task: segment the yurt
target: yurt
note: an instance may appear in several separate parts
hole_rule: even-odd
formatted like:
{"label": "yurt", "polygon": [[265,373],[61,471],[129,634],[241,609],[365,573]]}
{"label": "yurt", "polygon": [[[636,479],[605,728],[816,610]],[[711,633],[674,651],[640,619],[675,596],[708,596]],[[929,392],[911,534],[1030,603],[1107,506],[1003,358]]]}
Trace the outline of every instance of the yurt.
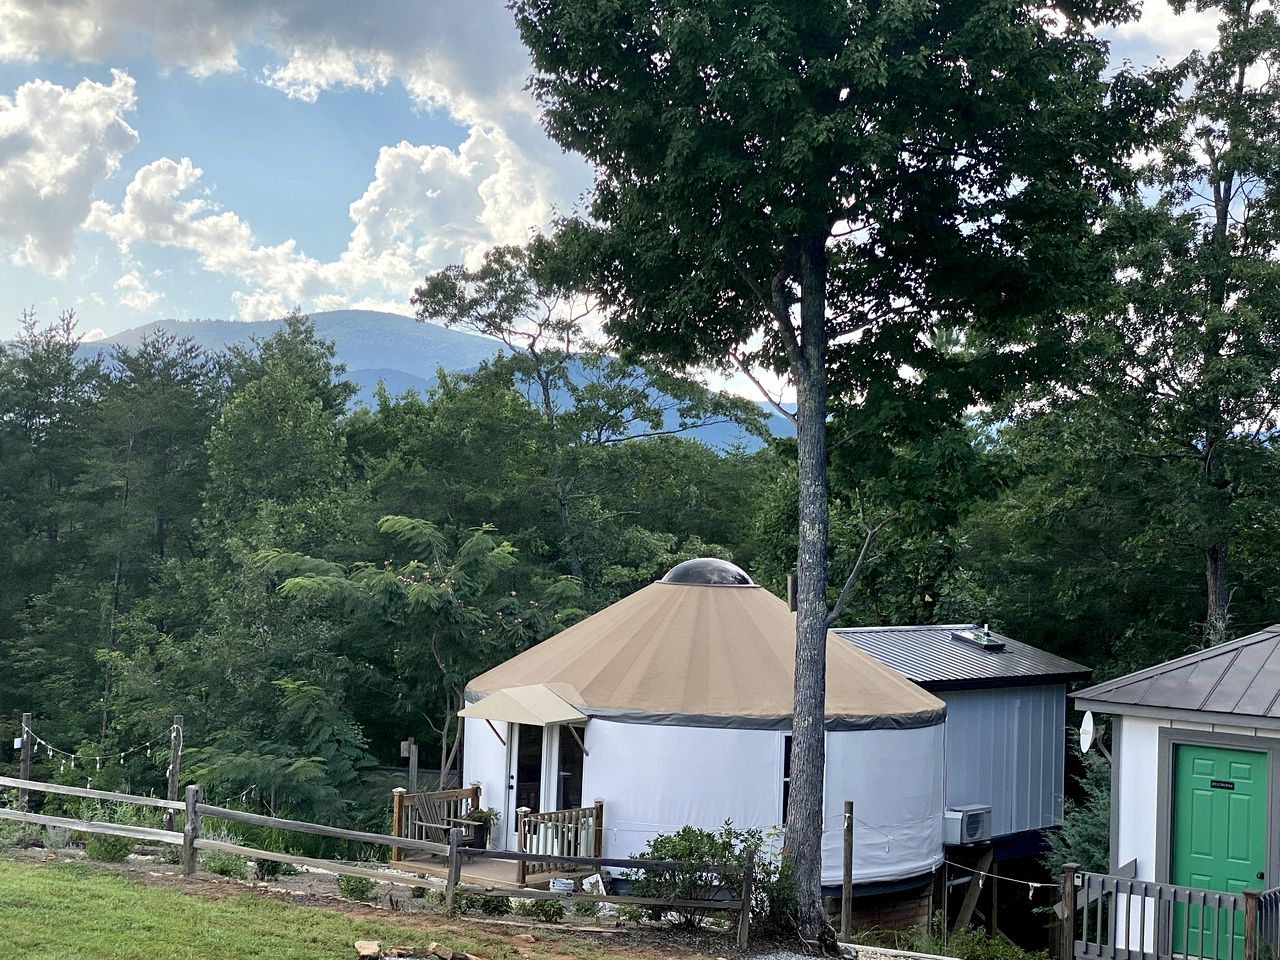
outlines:
{"label": "yurt", "polygon": [[[556,849],[622,858],[638,853],[653,836],[689,825],[713,829],[730,819],[737,827],[774,827],[784,823],[788,799],[796,617],[782,601],[725,560],[701,559],[678,564],[667,576],[472,680],[466,688],[463,782],[480,782],[484,805],[498,810],[497,842],[507,849],[535,849],[532,838],[554,835],[558,825],[578,824],[578,840]],[[942,754],[945,706],[939,699],[832,633],[828,642],[823,883],[839,885],[842,870],[843,804],[854,802],[854,882],[865,884],[911,880],[928,874],[941,862],[944,797]]]}

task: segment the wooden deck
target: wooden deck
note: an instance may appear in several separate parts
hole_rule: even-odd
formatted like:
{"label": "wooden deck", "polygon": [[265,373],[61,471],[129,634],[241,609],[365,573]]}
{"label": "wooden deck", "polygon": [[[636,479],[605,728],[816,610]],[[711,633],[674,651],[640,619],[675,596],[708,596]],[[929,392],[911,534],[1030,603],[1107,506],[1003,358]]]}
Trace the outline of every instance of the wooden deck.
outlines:
{"label": "wooden deck", "polygon": [[[496,889],[517,891],[522,888],[517,881],[517,861],[494,858],[463,860],[461,871],[461,883]],[[447,858],[428,855],[404,857],[389,864],[390,868],[442,879],[447,879]],[[552,878],[561,877],[583,878],[595,871],[588,870],[567,871],[556,871],[534,874],[528,877],[524,888],[547,890]]]}

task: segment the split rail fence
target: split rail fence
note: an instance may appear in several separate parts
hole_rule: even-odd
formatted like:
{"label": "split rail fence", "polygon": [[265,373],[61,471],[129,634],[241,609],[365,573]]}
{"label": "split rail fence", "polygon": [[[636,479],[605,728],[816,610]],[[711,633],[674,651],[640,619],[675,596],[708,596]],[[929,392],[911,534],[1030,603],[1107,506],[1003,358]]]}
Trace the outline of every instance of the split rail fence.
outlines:
{"label": "split rail fence", "polygon": [[[23,803],[14,808],[0,807],[0,819],[85,833],[113,836],[181,847],[184,873],[194,875],[200,850],[293,864],[335,874],[412,887],[427,885],[426,875],[356,866],[344,862],[258,848],[201,836],[205,818],[295,832],[401,850],[417,851],[445,858],[447,869],[444,894],[447,911],[456,913],[458,892],[525,899],[553,899],[565,902],[582,901],[704,911],[732,911],[738,913],[737,940],[744,949],[749,941],[754,855],[747,858],[738,899],[713,897],[688,899],[597,894],[588,892],[501,888],[462,882],[462,859],[514,859],[523,873],[529,864],[547,864],[559,869],[584,868],[597,871],[609,868],[637,871],[689,872],[690,864],[674,861],[582,857],[514,851],[496,851],[465,846],[463,828],[451,827],[447,844],[416,837],[394,836],[268,816],[205,803],[200,785],[186,786],[184,801],[180,801],[0,776],[0,787],[16,788],[22,793]],[[181,831],[31,812],[25,805],[31,792],[163,809],[167,822],[180,813],[183,819]],[[710,867],[704,872],[709,876],[716,872]]]}

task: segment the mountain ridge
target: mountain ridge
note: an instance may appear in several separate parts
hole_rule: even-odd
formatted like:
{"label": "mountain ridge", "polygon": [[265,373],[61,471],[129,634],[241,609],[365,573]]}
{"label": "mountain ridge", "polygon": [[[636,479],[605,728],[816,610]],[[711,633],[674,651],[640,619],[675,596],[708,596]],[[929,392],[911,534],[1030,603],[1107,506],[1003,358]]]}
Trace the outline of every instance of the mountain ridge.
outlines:
{"label": "mountain ridge", "polygon": [[[475,369],[506,347],[497,340],[396,314],[379,311],[343,310],[310,313],[318,337],[334,343],[335,358],[347,366],[346,376],[359,387],[355,402],[373,407],[378,384],[383,382],[392,397],[411,390],[424,394],[437,383],[439,370],[461,374]],[[281,326],[284,320],[246,321],[199,319],[195,320],[156,320],[80,346],[83,355],[101,355],[115,347],[136,348],[145,337],[162,329],[190,339],[208,351],[220,351],[236,344],[248,344],[254,337],[265,338]],[[761,442],[734,424],[719,424],[690,431],[688,435],[722,451],[738,444],[749,451],[760,448]],[[785,420],[765,408],[773,433],[781,435],[791,432]]]}

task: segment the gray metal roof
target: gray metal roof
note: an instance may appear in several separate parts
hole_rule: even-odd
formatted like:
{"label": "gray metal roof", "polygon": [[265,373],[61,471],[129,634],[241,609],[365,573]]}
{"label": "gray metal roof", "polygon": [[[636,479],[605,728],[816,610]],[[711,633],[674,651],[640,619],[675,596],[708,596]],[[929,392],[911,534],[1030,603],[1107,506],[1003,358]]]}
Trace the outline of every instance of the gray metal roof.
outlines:
{"label": "gray metal roof", "polygon": [[[973,624],[840,628],[834,632],[850,640],[864,651],[927,689],[935,689],[1064,682],[1085,679],[1092,673],[1089,668],[991,631],[984,633],[983,628]],[[959,638],[964,632],[973,635],[969,641]],[[989,640],[990,650],[983,647],[982,640]]]}
{"label": "gray metal roof", "polygon": [[1259,632],[1090,687],[1076,695],[1077,707],[1107,710],[1116,713],[1204,712],[1280,720],[1280,624]]}

